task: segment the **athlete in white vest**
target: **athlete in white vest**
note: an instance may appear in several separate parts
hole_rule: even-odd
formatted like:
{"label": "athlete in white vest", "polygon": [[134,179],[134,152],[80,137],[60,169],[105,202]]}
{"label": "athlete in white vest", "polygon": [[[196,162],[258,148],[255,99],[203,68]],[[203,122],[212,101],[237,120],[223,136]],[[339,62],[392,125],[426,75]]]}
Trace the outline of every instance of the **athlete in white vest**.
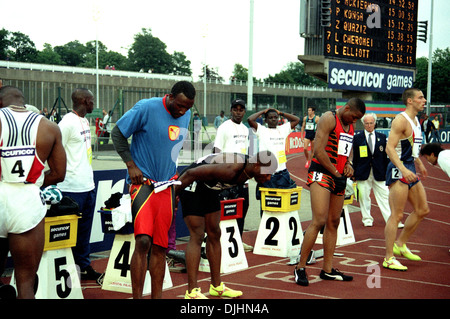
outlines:
{"label": "athlete in white vest", "polygon": [[[26,110],[23,93],[17,88],[10,86],[0,88],[0,232],[0,240],[8,239],[9,247],[14,263],[16,283],[19,298],[34,298],[34,285],[35,277],[43,251],[44,241],[44,219],[46,212],[46,207],[44,202],[41,198],[40,186],[54,185],[58,182],[63,180],[65,175],[66,157],[61,141],[61,134],[58,126],[40,115]],[[44,172],[46,161],[50,169]]]}
{"label": "athlete in white vest", "polygon": [[[412,253],[405,244],[423,219],[429,212],[425,190],[416,172],[416,168],[422,177],[427,177],[427,171],[419,157],[419,152],[422,141],[422,134],[417,116],[418,112],[423,111],[426,100],[421,90],[413,88],[404,91],[402,99],[406,107],[405,111],[397,115],[393,121],[386,147],[386,152],[391,162],[387,166],[386,183],[389,187],[389,202],[391,210],[391,214],[386,224],[385,233],[386,254],[383,263],[383,267],[394,270],[404,271],[408,268],[395,259],[394,255],[406,257],[407,259],[417,261],[422,259],[418,256]],[[397,237],[397,225],[402,219],[405,206],[407,200],[413,207],[413,212],[407,217],[402,232]]]}

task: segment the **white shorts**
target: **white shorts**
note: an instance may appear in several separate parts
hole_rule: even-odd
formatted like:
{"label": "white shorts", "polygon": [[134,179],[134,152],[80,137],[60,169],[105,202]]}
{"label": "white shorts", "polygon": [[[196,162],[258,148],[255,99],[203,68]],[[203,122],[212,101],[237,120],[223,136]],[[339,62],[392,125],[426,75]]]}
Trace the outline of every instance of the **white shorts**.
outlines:
{"label": "white shorts", "polygon": [[7,238],[9,233],[16,234],[24,233],[32,229],[38,225],[45,216],[47,208],[44,202],[41,198],[41,192],[38,186],[34,184],[10,183],[0,182],[0,238]]}

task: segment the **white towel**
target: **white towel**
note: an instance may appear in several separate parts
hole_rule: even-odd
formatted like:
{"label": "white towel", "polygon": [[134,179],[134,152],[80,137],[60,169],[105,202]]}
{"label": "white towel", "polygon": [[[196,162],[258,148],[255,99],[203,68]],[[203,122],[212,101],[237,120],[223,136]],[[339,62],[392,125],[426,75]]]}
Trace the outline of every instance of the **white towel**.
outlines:
{"label": "white towel", "polygon": [[131,198],[129,194],[125,195],[124,194],[120,200],[120,206],[116,208],[115,208],[111,211],[113,228],[116,231],[122,228],[128,222],[132,223],[131,204]]}

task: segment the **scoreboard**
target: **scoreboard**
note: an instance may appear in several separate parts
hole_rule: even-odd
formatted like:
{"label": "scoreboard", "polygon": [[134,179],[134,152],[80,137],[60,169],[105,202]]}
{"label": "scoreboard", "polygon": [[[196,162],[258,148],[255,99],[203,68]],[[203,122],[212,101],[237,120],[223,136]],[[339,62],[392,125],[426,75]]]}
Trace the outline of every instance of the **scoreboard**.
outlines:
{"label": "scoreboard", "polygon": [[324,28],[324,57],[374,64],[385,64],[408,68],[416,68],[416,45],[418,0],[381,0],[377,1],[361,0],[331,0],[330,14],[330,25]]}

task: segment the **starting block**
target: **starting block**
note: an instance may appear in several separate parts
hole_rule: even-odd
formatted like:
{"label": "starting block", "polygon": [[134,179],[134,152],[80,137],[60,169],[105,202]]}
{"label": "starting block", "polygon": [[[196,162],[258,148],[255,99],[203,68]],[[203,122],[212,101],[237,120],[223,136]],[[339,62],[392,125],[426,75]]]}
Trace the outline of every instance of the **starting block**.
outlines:
{"label": "starting block", "polygon": [[[221,219],[220,223],[221,235],[221,273],[227,273],[248,268],[248,264],[244,250],[242,240],[237,223],[236,219],[242,218],[243,206],[244,198],[239,198],[237,199],[221,201]],[[206,254],[206,246],[207,236],[205,236],[202,246],[202,252],[199,267],[199,271],[206,272],[210,271],[209,263]]]}
{"label": "starting block", "polygon": [[[336,246],[339,246],[347,244],[354,243],[355,242],[355,238],[350,217],[349,214],[348,205],[344,205],[342,211],[339,226],[337,232],[337,237]],[[323,228],[318,235],[315,244],[323,244]]]}
{"label": "starting block", "polygon": [[[79,274],[79,270],[74,261],[71,247],[76,245],[77,223],[78,215],[64,215],[66,216],[45,217],[45,238],[44,251],[38,268],[36,281],[37,289],[35,295],[35,299],[83,299]],[[14,272],[11,279],[11,285],[16,286]]]}
{"label": "starting block", "polygon": [[255,254],[282,257],[288,257],[297,256],[300,252],[301,244],[303,240],[303,232],[297,210],[289,212],[277,212],[263,211],[263,215],[260,224],[253,253]]}
{"label": "starting block", "polygon": [[[106,270],[102,286],[102,289],[111,291],[115,291],[127,293],[132,293],[131,275],[130,268],[131,260],[135,247],[135,241],[134,234],[128,234],[124,235],[120,234],[116,234],[111,251]],[[165,274],[163,284],[163,289],[171,288],[173,286],[168,266],[166,262]],[[148,270],[146,274],[143,290],[144,295],[151,293],[151,278]]]}

